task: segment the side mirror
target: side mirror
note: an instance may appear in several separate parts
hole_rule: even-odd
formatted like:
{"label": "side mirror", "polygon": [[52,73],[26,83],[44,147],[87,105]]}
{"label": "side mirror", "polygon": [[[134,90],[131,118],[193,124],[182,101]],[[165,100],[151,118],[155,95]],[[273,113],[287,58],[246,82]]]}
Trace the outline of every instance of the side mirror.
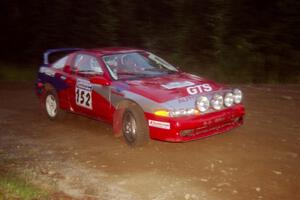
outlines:
{"label": "side mirror", "polygon": [[110,83],[106,78],[99,76],[95,76],[91,78],[90,77],[90,81],[91,83],[105,86],[109,86],[110,84]]}
{"label": "side mirror", "polygon": [[72,71],[71,67],[68,65],[66,65],[63,70],[63,71],[67,73],[71,73]]}

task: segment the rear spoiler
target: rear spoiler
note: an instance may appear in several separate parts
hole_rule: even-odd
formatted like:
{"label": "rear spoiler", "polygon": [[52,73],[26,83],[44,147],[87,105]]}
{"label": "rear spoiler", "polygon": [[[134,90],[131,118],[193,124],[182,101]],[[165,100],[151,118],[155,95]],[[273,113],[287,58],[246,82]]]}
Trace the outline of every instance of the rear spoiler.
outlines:
{"label": "rear spoiler", "polygon": [[50,54],[60,52],[69,52],[83,50],[80,48],[59,48],[57,49],[50,49],[45,52],[44,51],[43,58],[43,63],[44,65],[48,65],[49,63],[49,58]]}

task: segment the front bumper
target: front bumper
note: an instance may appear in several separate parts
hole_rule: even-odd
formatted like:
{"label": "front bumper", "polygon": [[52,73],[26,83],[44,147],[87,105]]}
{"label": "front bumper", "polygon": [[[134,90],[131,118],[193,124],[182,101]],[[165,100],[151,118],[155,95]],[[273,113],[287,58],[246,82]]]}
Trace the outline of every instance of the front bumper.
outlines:
{"label": "front bumper", "polygon": [[[243,117],[245,113],[244,106],[240,104],[223,110],[205,114],[197,116],[181,117],[177,118],[164,117],[160,117],[149,113],[145,113],[149,125],[150,135],[151,138],[154,139],[173,142],[181,142],[193,140],[206,137],[213,135],[222,133],[230,130],[243,124]],[[163,128],[153,127],[149,121],[161,122],[164,124],[169,124],[169,126],[164,126]]]}

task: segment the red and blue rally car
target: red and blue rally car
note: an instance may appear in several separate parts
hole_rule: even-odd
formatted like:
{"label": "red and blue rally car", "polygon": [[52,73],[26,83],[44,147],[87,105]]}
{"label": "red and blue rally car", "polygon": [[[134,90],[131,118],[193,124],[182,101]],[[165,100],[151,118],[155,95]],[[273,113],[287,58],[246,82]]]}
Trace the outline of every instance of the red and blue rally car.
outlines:
{"label": "red and blue rally car", "polygon": [[[36,91],[46,113],[50,119],[60,118],[65,111],[81,114],[111,123],[115,135],[119,136],[123,135],[129,145],[138,146],[147,142],[149,138],[166,141],[179,142],[193,140],[224,132],[239,126],[243,123],[244,109],[241,90],[229,88],[211,81],[179,70],[161,58],[147,51],[129,48],[74,49],[70,48],[67,49],[52,49],[44,53],[44,63],[39,69]],[[54,62],[49,63],[49,55],[59,52],[63,52],[68,54]]]}

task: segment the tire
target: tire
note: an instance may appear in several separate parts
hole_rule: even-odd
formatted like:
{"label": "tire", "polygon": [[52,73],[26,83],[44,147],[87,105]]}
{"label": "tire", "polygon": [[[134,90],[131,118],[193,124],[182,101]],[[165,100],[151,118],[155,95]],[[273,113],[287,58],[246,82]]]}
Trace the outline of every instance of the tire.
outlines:
{"label": "tire", "polygon": [[137,105],[133,105],[126,109],[124,112],[122,120],[122,129],[123,135],[126,141],[129,145],[134,147],[137,146],[142,146],[149,142],[149,129],[147,124],[146,121],[143,110],[138,106]]}
{"label": "tire", "polygon": [[50,120],[54,120],[62,118],[64,114],[64,110],[63,112],[60,108],[59,101],[57,95],[57,93],[55,91],[51,90],[52,91],[47,91],[45,95],[44,102],[44,109],[45,113]]}

